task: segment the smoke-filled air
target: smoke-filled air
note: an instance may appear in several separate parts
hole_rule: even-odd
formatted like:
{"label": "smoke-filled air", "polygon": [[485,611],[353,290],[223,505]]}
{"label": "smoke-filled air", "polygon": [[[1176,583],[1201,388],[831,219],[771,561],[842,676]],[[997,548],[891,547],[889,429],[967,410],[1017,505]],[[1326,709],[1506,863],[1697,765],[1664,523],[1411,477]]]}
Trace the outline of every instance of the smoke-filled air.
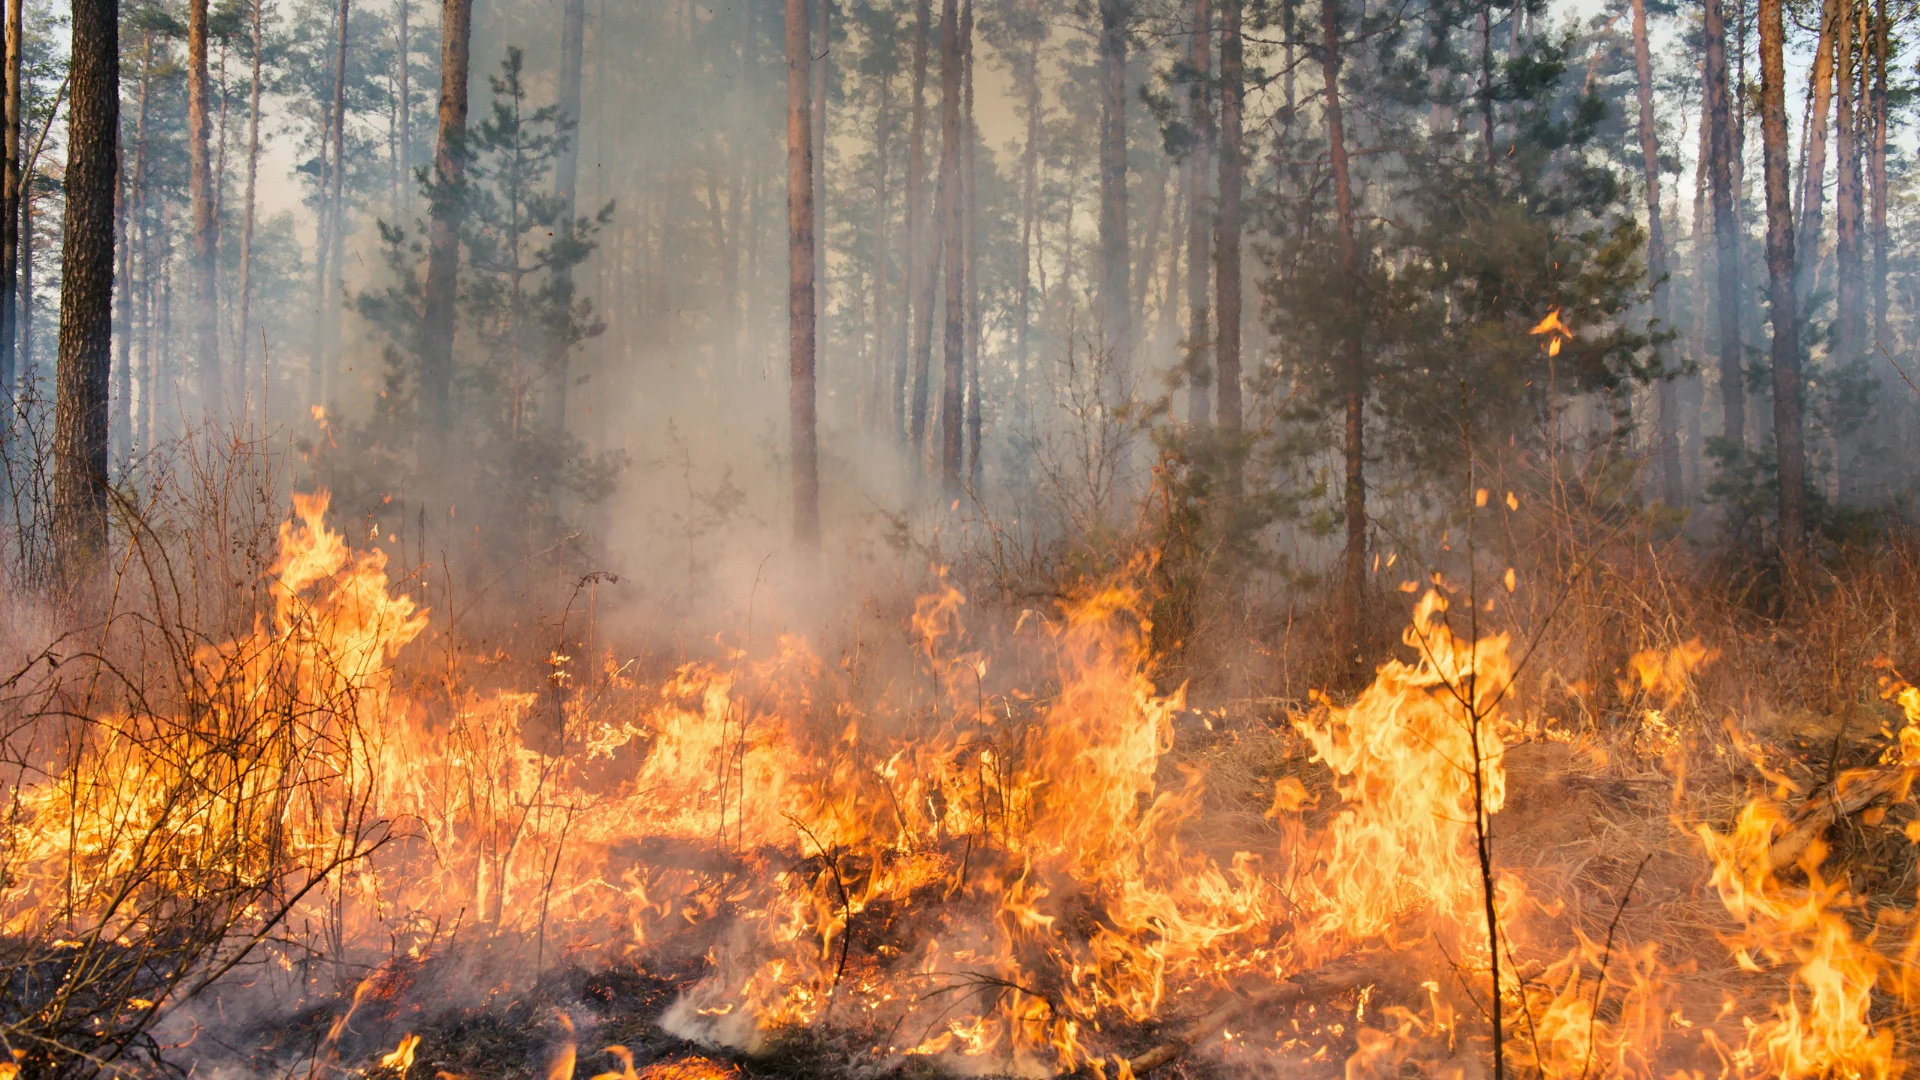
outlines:
{"label": "smoke-filled air", "polygon": [[1920,0],[0,0],[0,1080],[1366,1080],[1920,1080],[1920,430]]}

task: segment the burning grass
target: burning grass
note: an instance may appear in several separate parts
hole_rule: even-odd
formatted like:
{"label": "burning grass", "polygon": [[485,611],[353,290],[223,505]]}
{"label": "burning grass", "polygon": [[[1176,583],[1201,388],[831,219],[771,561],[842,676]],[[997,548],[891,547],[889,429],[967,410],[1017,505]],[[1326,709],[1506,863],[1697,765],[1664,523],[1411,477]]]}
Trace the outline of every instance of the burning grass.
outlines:
{"label": "burning grass", "polygon": [[[887,640],[831,656],[792,636],[760,649],[721,648],[645,679],[636,663],[550,651],[537,678],[481,691],[424,645],[433,617],[391,579],[385,555],[348,547],[319,496],[299,499],[266,569],[266,602],[240,632],[173,651],[171,695],[121,666],[108,638],[55,665],[44,653],[12,682],[23,721],[10,734],[2,918],[9,974],[0,1031],[29,1075],[194,1067],[263,1075],[722,1077],[835,1073],[1131,1076],[1178,1061],[1190,1071],[1480,1075],[1497,1036],[1513,1069],[1545,1076],[1898,1076],[1912,1047],[1917,955],[1907,790],[1920,757],[1920,696],[1885,672],[1883,724],[1842,727],[1818,755],[1707,704],[1701,681],[1732,661],[1712,637],[1634,644],[1607,684],[1532,673],[1507,633],[1474,635],[1440,590],[1419,600],[1398,651],[1350,701],[1190,706],[1184,689],[1155,683],[1141,564],[1074,589],[1053,609],[978,613],[943,575]],[[1573,717],[1605,698],[1611,720]]]}

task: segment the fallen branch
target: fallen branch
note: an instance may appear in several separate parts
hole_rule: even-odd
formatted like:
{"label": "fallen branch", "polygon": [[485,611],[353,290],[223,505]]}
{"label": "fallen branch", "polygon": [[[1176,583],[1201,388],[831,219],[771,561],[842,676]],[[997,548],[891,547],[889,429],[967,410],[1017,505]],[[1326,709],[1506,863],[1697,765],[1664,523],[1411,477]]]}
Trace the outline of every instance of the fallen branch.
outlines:
{"label": "fallen branch", "polygon": [[1129,1060],[1132,1074],[1137,1077],[1175,1061],[1222,1030],[1235,1019],[1248,1012],[1294,1004],[1309,998],[1330,997],[1373,981],[1373,972],[1356,965],[1342,965],[1294,975],[1283,985],[1255,994],[1237,991],[1229,1000],[1187,1025],[1174,1037]]}
{"label": "fallen branch", "polygon": [[1916,769],[1911,766],[1886,767],[1850,770],[1840,775],[1833,784],[1808,800],[1787,821],[1784,830],[1769,846],[1767,857],[1768,870],[1777,872],[1797,863],[1809,847],[1841,819],[1860,812],[1882,799],[1892,802],[1903,801],[1916,776]]}

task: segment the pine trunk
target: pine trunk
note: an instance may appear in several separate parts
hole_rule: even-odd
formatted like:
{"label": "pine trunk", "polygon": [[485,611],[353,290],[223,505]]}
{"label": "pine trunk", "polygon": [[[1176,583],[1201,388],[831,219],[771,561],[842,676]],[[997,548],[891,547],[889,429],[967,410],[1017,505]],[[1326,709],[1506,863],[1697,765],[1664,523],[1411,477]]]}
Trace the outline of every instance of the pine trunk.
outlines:
{"label": "pine trunk", "polygon": [[1834,56],[1843,0],[1824,0],[1818,41],[1810,75],[1809,128],[1805,149],[1806,161],[1801,188],[1801,207],[1796,242],[1798,280],[1796,286],[1797,302],[1804,304],[1814,289],[1822,229],[1829,119],[1832,111]]}
{"label": "pine trunk", "polygon": [[[560,114],[572,127],[555,159],[554,180],[559,227],[570,240],[576,223],[579,152],[579,123],[581,115],[584,54],[585,0],[564,0],[557,104]],[[570,392],[572,343],[558,334],[548,347],[545,427],[550,437],[563,438],[568,432],[568,396]],[[574,293],[571,267],[564,267],[555,272],[552,284],[556,297],[571,307]]]}
{"label": "pine trunk", "polygon": [[24,0],[6,0],[4,117],[0,125],[0,397],[9,399],[18,377],[21,361],[17,354],[22,209],[24,188],[22,153],[23,64],[22,57]]}
{"label": "pine trunk", "polygon": [[[238,330],[236,351],[241,360],[238,369],[243,382],[250,381],[246,359],[250,355],[252,283],[254,240],[257,210],[257,189],[260,141],[262,56],[262,8],[265,0],[253,0],[251,15],[251,65],[248,145],[239,269]],[[263,395],[260,405],[263,415],[267,405],[265,392],[268,385],[267,354],[263,347],[260,385]]]}
{"label": "pine trunk", "polygon": [[217,267],[217,223],[214,212],[212,163],[210,152],[210,112],[208,66],[208,0],[190,0],[188,27],[188,127],[189,181],[193,220],[193,256],[191,266],[193,319],[192,324],[193,360],[203,411],[209,421],[219,421],[224,411],[223,379],[219,353],[215,275]]}
{"label": "pine trunk", "polygon": [[1212,139],[1212,120],[1207,92],[1211,69],[1209,42],[1211,15],[1209,0],[1191,0],[1188,56],[1190,77],[1186,106],[1192,140],[1185,165],[1187,192],[1187,306],[1188,310],[1185,363],[1188,387],[1188,424],[1197,427],[1207,425],[1211,414],[1210,389],[1213,383],[1209,299],[1208,252],[1212,229],[1208,183],[1208,152]]}
{"label": "pine trunk", "polygon": [[1855,59],[1859,39],[1855,31],[1864,0],[1842,0],[1835,73],[1836,225],[1835,261],[1836,269],[1835,361],[1844,368],[1861,360],[1861,229],[1862,207],[1859,130],[1854,83],[1857,78]]}
{"label": "pine trunk", "polygon": [[1774,432],[1780,493],[1778,533],[1781,558],[1792,574],[1802,568],[1805,549],[1806,500],[1797,301],[1795,294],[1795,256],[1791,202],[1784,62],[1784,27],[1780,0],[1759,0],[1762,128],[1766,200],[1770,314],[1773,331],[1771,354]]}
{"label": "pine trunk", "polygon": [[[1035,31],[1029,49],[1018,61],[1017,77],[1025,110],[1026,131],[1021,164],[1021,259],[1016,288],[1015,339],[1015,362],[1018,366],[1019,409],[1030,410],[1032,401],[1031,364],[1032,303],[1034,295],[1033,265],[1037,252],[1038,168],[1041,110],[1038,70],[1042,32]],[[1037,22],[1037,12],[1029,12]]]}
{"label": "pine trunk", "polygon": [[322,376],[323,401],[338,393],[335,385],[340,349],[340,324],[344,287],[344,242],[347,224],[344,197],[344,132],[350,0],[339,0],[331,123],[333,167],[330,174],[331,186],[328,194],[327,241],[330,247],[321,316],[324,333]]}
{"label": "pine trunk", "polygon": [[1341,317],[1344,341],[1345,485],[1344,495],[1345,541],[1342,558],[1340,614],[1342,644],[1349,665],[1361,663],[1363,655],[1364,612],[1366,607],[1365,558],[1368,531],[1364,466],[1364,410],[1367,381],[1361,337],[1361,318],[1357,309],[1360,265],[1354,222],[1353,194],[1339,82],[1341,58],[1336,0],[1321,0],[1322,60],[1330,161],[1335,193],[1336,228],[1341,259]]}
{"label": "pine trunk", "polygon": [[[1661,208],[1659,172],[1659,149],[1653,105],[1653,93],[1645,0],[1633,0],[1633,41],[1637,83],[1639,135],[1648,207],[1648,271],[1652,284],[1652,315],[1658,327],[1664,331],[1670,322],[1670,292],[1667,243]],[[1677,393],[1672,377],[1661,375],[1657,391],[1657,451],[1662,497],[1670,507],[1684,503],[1678,444]]]}
{"label": "pine trunk", "polygon": [[793,522],[795,543],[803,549],[817,548],[819,540],[819,488],[817,467],[815,361],[816,331],[813,140],[811,131],[810,50],[807,0],[785,0],[788,171],[790,443],[794,508]]}
{"label": "pine trunk", "polygon": [[815,224],[815,257],[816,319],[824,318],[827,309],[826,240],[828,234],[826,177],[825,172],[826,156],[828,79],[831,54],[829,33],[832,0],[811,0],[811,14],[814,21],[810,40],[818,45],[813,54],[810,89],[813,181]]}
{"label": "pine trunk", "polygon": [[1739,234],[1734,215],[1731,164],[1733,134],[1728,100],[1726,44],[1721,0],[1705,0],[1705,36],[1706,91],[1710,149],[1708,173],[1716,255],[1716,306],[1719,328],[1719,367],[1723,414],[1723,437],[1730,452],[1744,454],[1746,391],[1739,322]]}
{"label": "pine trunk", "polygon": [[1872,39],[1872,85],[1868,105],[1868,123],[1871,137],[1868,149],[1868,177],[1871,196],[1869,224],[1873,271],[1869,278],[1875,351],[1892,355],[1895,344],[1889,321],[1888,264],[1888,180],[1887,157],[1889,112],[1888,77],[1890,23],[1885,0],[1876,0]]}
{"label": "pine trunk", "polygon": [[[1231,437],[1242,427],[1241,372],[1241,329],[1242,307],[1241,263],[1242,191],[1245,165],[1242,142],[1244,91],[1243,44],[1241,36],[1242,0],[1221,0],[1221,78],[1218,211],[1215,220],[1215,276],[1218,318],[1216,359],[1218,395],[1216,415],[1219,426]],[[1238,494],[1242,483],[1238,448],[1230,446],[1227,477],[1229,495]]]}
{"label": "pine trunk", "polygon": [[929,390],[933,299],[935,280],[933,258],[927,251],[925,214],[926,146],[926,109],[925,96],[931,16],[929,0],[917,0],[915,35],[912,50],[913,94],[908,153],[906,266],[909,300],[904,312],[909,324],[912,383],[906,431],[910,460],[919,461],[925,438]]}
{"label": "pine trunk", "polygon": [[875,127],[875,243],[871,269],[872,291],[872,346],[867,430],[873,435],[890,435],[898,428],[901,403],[897,395],[889,398],[888,392],[892,384],[886,344],[889,330],[886,303],[889,284],[889,245],[888,228],[890,216],[889,153],[892,120],[891,107],[892,78],[882,75],[877,92]]}
{"label": "pine trunk", "polygon": [[107,547],[108,438],[114,261],[114,194],[119,121],[118,0],[72,0],[70,94],[54,447],[53,537],[56,580],[67,589],[77,588],[100,567]]}
{"label": "pine trunk", "polygon": [[975,126],[973,68],[973,0],[964,0],[961,24],[963,97],[962,186],[964,194],[962,209],[963,271],[965,280],[965,352],[968,384],[966,410],[968,478],[973,490],[978,493],[982,472],[981,453],[983,434],[980,370],[981,331],[979,285],[977,270],[977,199],[975,150],[978,138]]}
{"label": "pine trunk", "polygon": [[1111,407],[1122,402],[1130,383],[1130,261],[1128,232],[1126,138],[1128,0],[1099,0],[1101,31],[1099,40],[1101,107],[1099,153],[1100,187],[1099,237],[1104,346],[1103,399]]}
{"label": "pine trunk", "polygon": [[115,437],[120,441],[121,461],[129,460],[134,454],[131,365],[133,280],[133,234],[142,208],[146,158],[146,134],[151,81],[151,36],[150,32],[143,38],[141,76],[136,101],[135,145],[133,166],[128,170],[122,151],[117,196],[118,273],[116,284],[116,309],[120,332],[116,345],[115,370],[116,374]]}
{"label": "pine trunk", "polygon": [[963,473],[964,421],[963,417],[965,272],[962,232],[961,147],[962,82],[960,68],[961,51],[957,0],[942,0],[941,57],[942,107],[939,206],[944,254],[943,379],[939,422],[942,495],[951,498],[959,494]]}
{"label": "pine trunk", "polygon": [[468,109],[468,83],[472,0],[442,0],[442,81],[439,104],[439,127],[432,186],[428,273],[424,286],[419,415],[436,459],[429,463],[429,470],[445,467],[445,443],[453,419],[451,402],[454,328],[461,225],[464,212],[465,133]]}

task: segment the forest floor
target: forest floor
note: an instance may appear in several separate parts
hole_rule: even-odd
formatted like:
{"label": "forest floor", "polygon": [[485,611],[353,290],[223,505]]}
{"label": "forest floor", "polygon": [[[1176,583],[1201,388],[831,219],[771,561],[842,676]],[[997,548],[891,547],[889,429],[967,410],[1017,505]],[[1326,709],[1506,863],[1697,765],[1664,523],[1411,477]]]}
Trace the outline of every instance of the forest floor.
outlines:
{"label": "forest floor", "polygon": [[[1727,1075],[1726,1047],[1741,1044],[1743,1023],[1788,996],[1786,967],[1744,971],[1728,957],[1737,926],[1708,885],[1713,868],[1695,832],[1701,823],[1724,830],[1758,784],[1815,793],[1842,769],[1875,761],[1893,726],[1804,715],[1751,722],[1740,738],[1771,748],[1737,753],[1728,737],[1696,726],[1688,737],[1641,722],[1515,740],[1506,752],[1507,804],[1494,819],[1498,867],[1524,884],[1534,903],[1508,928],[1521,981],[1546,986],[1554,958],[1581,941],[1604,942],[1619,981],[1659,980],[1660,1029],[1638,1050],[1659,1074]],[[233,1063],[256,1075],[284,1075],[300,1061],[315,1075],[461,1078],[643,1077],[658,1080],[825,1077],[906,1078],[996,1074],[991,1064],[866,1053],[875,1032],[825,1022],[774,1036],[754,1053],[690,1042],[665,1030],[662,1014],[707,970],[702,941],[692,937],[658,953],[608,962],[604,955],[577,954],[528,985],[529,942],[497,942],[419,961],[399,960],[375,972],[358,996],[352,990],[256,1028]],[[1429,1014],[1441,996],[1477,1003],[1471,979],[1437,936],[1410,922],[1365,956],[1369,985],[1246,1016],[1154,1074],[1190,1080],[1267,1075],[1340,1077],[1368,1031],[1400,1031],[1392,1075],[1484,1075],[1485,1037],[1408,1028],[1404,1018]],[[1309,748],[1280,715],[1246,702],[1179,718],[1179,752],[1165,764],[1206,768],[1213,814],[1257,822],[1280,775],[1310,777]],[[1864,939],[1879,911],[1910,906],[1920,862],[1902,832],[1915,810],[1900,803],[1886,813],[1845,818],[1829,832],[1825,876],[1845,880],[1858,905],[1847,917]],[[1106,1022],[1092,1044],[1114,1056],[1139,1055],[1224,1001],[1262,990],[1262,986],[1179,986],[1153,1023]],[[1901,1047],[1920,1045],[1920,1021],[1886,1001],[1881,1006]],[[408,1069],[380,1064],[408,1037],[418,1037]],[[857,915],[851,939],[856,953],[893,929],[861,930]],[[1529,1015],[1515,1022],[1510,1040],[1531,1037]]]}

